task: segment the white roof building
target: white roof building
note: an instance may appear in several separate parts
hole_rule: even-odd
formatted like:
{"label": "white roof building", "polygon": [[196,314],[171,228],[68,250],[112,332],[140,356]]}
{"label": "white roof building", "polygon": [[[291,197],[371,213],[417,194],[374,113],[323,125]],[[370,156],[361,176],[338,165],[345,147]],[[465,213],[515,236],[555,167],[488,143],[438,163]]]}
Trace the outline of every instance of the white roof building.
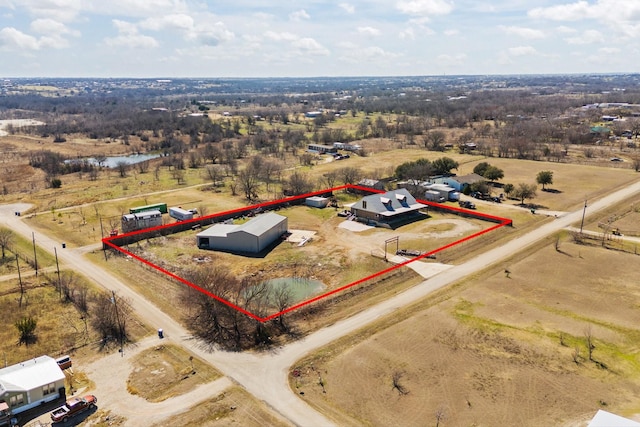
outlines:
{"label": "white roof building", "polygon": [[633,421],[628,419],[611,413],[603,410],[599,410],[594,417],[588,425],[588,427],[640,427],[640,422]]}
{"label": "white roof building", "polygon": [[8,403],[14,414],[24,411],[45,402],[58,399],[60,388],[64,388],[65,375],[55,360],[48,356],[41,356],[4,368],[0,370],[0,399]]}

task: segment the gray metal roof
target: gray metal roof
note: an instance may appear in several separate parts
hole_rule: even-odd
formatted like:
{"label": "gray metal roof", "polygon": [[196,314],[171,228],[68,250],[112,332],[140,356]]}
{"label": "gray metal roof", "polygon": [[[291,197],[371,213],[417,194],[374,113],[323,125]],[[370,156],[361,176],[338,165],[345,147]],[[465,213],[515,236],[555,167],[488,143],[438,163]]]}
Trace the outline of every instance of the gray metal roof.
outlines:
{"label": "gray metal roof", "polygon": [[272,212],[268,212],[257,216],[245,223],[240,225],[228,224],[216,224],[209,228],[197,234],[197,237],[225,237],[233,233],[242,232],[255,236],[259,236],[288,218],[286,217]]}
{"label": "gray metal roof", "polygon": [[[374,212],[384,216],[390,217],[398,214],[421,209],[428,206],[417,202],[415,198],[411,195],[407,189],[401,188],[396,190],[391,191],[381,194],[373,194],[363,198],[352,206],[352,208],[365,211]],[[366,207],[364,207],[364,202],[366,202]]]}

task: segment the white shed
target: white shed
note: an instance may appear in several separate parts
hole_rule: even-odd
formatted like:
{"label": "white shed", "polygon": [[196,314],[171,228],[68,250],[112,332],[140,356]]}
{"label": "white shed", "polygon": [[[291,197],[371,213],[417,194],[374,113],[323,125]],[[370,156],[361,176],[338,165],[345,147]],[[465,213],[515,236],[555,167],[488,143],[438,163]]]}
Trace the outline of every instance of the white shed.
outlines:
{"label": "white shed", "polygon": [[330,199],[327,197],[316,196],[312,196],[305,199],[305,203],[307,206],[319,208],[325,208],[329,203]]}
{"label": "white shed", "polygon": [[200,249],[210,249],[244,253],[259,253],[273,243],[288,231],[288,218],[271,212],[257,216],[244,224],[237,225],[233,224],[216,224],[200,233],[197,234],[197,244]]}
{"label": "white shed", "polygon": [[55,359],[48,356],[42,356],[0,369],[0,399],[6,402],[14,415],[33,408],[43,403],[58,399],[65,385],[65,376]]}

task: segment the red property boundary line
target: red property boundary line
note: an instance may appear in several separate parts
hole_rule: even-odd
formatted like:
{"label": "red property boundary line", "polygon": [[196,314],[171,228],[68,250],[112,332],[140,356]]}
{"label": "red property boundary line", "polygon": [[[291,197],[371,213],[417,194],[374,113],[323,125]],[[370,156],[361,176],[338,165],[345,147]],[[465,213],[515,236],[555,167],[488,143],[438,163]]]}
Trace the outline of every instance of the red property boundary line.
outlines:
{"label": "red property boundary line", "polygon": [[204,219],[215,223],[215,218],[239,216],[257,210],[283,206],[292,202],[298,202],[308,197],[328,194],[342,190],[355,190],[367,194],[384,193],[384,191],[349,184],[329,189],[281,199],[217,213],[204,217],[127,233],[102,239],[103,247],[109,247],[135,259],[140,262],[199,292],[204,294],[234,309],[255,320],[263,323],[313,303],[410,264],[438,253],[442,251],[478,237],[507,225],[512,225],[512,220],[471,210],[448,206],[433,202],[422,200],[417,201],[441,210],[479,219],[497,223],[493,226],[406,261],[322,294],[296,304],[281,311],[265,317],[260,317],[169,271],[119,246],[117,242],[126,237],[150,233],[160,230],[168,231],[175,227],[184,230],[185,224],[202,224]]}

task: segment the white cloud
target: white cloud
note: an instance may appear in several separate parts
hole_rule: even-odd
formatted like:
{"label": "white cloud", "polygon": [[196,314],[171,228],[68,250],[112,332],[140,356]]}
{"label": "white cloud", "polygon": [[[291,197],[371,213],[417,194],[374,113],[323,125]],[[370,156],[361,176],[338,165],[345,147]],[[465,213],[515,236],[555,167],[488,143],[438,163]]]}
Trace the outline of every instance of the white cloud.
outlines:
{"label": "white cloud", "polygon": [[299,39],[299,36],[296,35],[292,33],[286,32],[280,32],[268,31],[264,34],[266,38],[277,41],[293,41]]}
{"label": "white cloud", "polygon": [[44,18],[46,19],[37,19],[31,22],[30,27],[32,31],[39,34],[58,35],[62,35],[67,34],[76,37],[80,36],[80,32],[75,30],[71,29],[63,23],[50,19]]}
{"label": "white cloud", "polygon": [[289,15],[289,19],[292,21],[297,21],[308,20],[310,19],[310,15],[303,9],[293,12]]}
{"label": "white cloud", "polygon": [[377,46],[365,47],[367,48],[355,47],[351,50],[350,50],[346,56],[340,58],[350,63],[358,63],[375,61],[386,60],[396,58],[401,55],[386,51],[382,48]]}
{"label": "white cloud", "polygon": [[139,23],[139,27],[151,30],[158,31],[165,29],[191,30],[194,26],[194,19],[190,16],[186,14],[172,14],[168,15],[147,18]]}
{"label": "white cloud", "polygon": [[448,29],[443,32],[445,36],[452,36],[457,35],[459,34],[459,30],[455,29]]}
{"label": "white cloud", "polygon": [[346,3],[340,3],[339,6],[341,8],[347,13],[350,14],[354,14],[355,12],[355,8],[353,5]]}
{"label": "white cloud", "polygon": [[377,29],[369,26],[365,26],[367,27],[358,27],[357,30],[358,33],[371,36],[376,36],[380,34],[380,30]]}
{"label": "white cloud", "polygon": [[412,27],[408,27],[400,32],[398,36],[399,36],[400,39],[405,40],[415,40],[415,32],[413,28]]}
{"label": "white cloud", "polygon": [[591,18],[594,17],[594,8],[587,2],[583,0],[573,3],[558,5],[547,7],[534,8],[528,12],[529,16],[534,18],[561,21],[575,21],[587,18]]}
{"label": "white cloud", "polygon": [[599,48],[598,51],[599,52],[603,54],[617,54],[621,52],[621,49],[616,47],[602,47],[604,48]]}
{"label": "white cloud", "polygon": [[441,54],[436,57],[436,63],[439,65],[444,67],[459,66],[464,64],[467,58],[467,55],[463,53],[454,55],[445,54]]}
{"label": "white cloud", "polygon": [[80,37],[80,32],[69,28],[64,24],[51,19],[36,19],[31,23],[30,28],[34,32],[42,35],[38,41],[41,48],[45,48],[60,49],[69,47],[69,41],[63,36],[68,35],[75,37]]}
{"label": "white cloud", "polygon": [[223,22],[217,22],[209,25],[198,25],[189,31],[187,38],[199,41],[200,43],[211,46],[216,46],[223,42],[227,42],[235,38],[235,34],[226,28]]}
{"label": "white cloud", "polygon": [[21,31],[12,27],[7,27],[0,30],[0,47],[6,50],[29,51],[36,51],[44,49],[62,49],[69,46],[69,41],[62,36],[69,35],[77,37],[81,34],[74,30],[69,29],[66,25],[51,19],[36,19],[31,24],[31,30],[36,33],[43,34],[39,38]]}
{"label": "white cloud", "polygon": [[[109,16],[114,15],[118,16],[142,18],[153,16],[160,16],[164,15],[169,11],[177,14],[182,13],[186,13],[190,10],[185,0],[109,0],[107,1],[96,1],[84,2],[87,11]],[[71,0],[36,0],[39,1],[73,1]]]}
{"label": "white cloud", "polygon": [[519,56],[534,55],[538,54],[538,52],[534,47],[530,46],[519,46],[517,47],[507,48],[507,53],[511,56]]}
{"label": "white cloud", "polygon": [[12,27],[4,27],[0,32],[0,47],[12,50],[16,49],[19,50],[25,50],[34,51],[40,49],[40,45],[38,41],[35,37],[24,33]]}
{"label": "white cloud", "polygon": [[289,32],[280,32],[268,31],[264,33],[264,37],[267,39],[278,42],[287,42],[300,53],[318,55],[326,56],[331,52],[313,38],[305,37],[304,38]]}
{"label": "white cloud", "polygon": [[564,26],[558,26],[556,29],[558,33],[569,34],[575,33],[578,31],[575,29],[570,27]]}
{"label": "white cloud", "polygon": [[542,31],[534,29],[524,27],[512,26],[500,26],[499,28],[507,34],[511,35],[515,35],[527,39],[540,39],[545,37],[545,33]]}
{"label": "white cloud", "polygon": [[600,43],[604,41],[604,37],[599,31],[595,30],[586,30],[580,35],[566,39],[567,43],[577,45]]}
{"label": "white cloud", "polygon": [[454,7],[452,2],[444,0],[399,0],[396,4],[396,8],[405,14],[422,16],[445,15],[451,13]]}
{"label": "white cloud", "polygon": [[547,7],[534,8],[528,12],[529,17],[561,21],[576,21],[586,19],[590,19],[603,20],[609,22],[630,22],[640,20],[640,2],[632,0],[597,0],[592,4],[583,0],[577,2]]}
{"label": "white cloud", "polygon": [[317,55],[326,56],[330,54],[329,50],[322,46],[322,45],[312,38],[302,38],[292,42],[292,46],[298,49],[305,54]]}
{"label": "white cloud", "polygon": [[20,6],[27,9],[30,14],[37,17],[42,17],[62,22],[70,22],[77,18],[83,8],[83,4],[81,0],[24,0],[19,3],[15,3]]}
{"label": "white cloud", "polygon": [[119,32],[118,36],[110,38],[105,38],[105,45],[112,47],[122,47],[148,49],[158,47],[159,43],[152,37],[140,34],[136,25],[132,23],[125,21],[114,19],[112,22]]}

